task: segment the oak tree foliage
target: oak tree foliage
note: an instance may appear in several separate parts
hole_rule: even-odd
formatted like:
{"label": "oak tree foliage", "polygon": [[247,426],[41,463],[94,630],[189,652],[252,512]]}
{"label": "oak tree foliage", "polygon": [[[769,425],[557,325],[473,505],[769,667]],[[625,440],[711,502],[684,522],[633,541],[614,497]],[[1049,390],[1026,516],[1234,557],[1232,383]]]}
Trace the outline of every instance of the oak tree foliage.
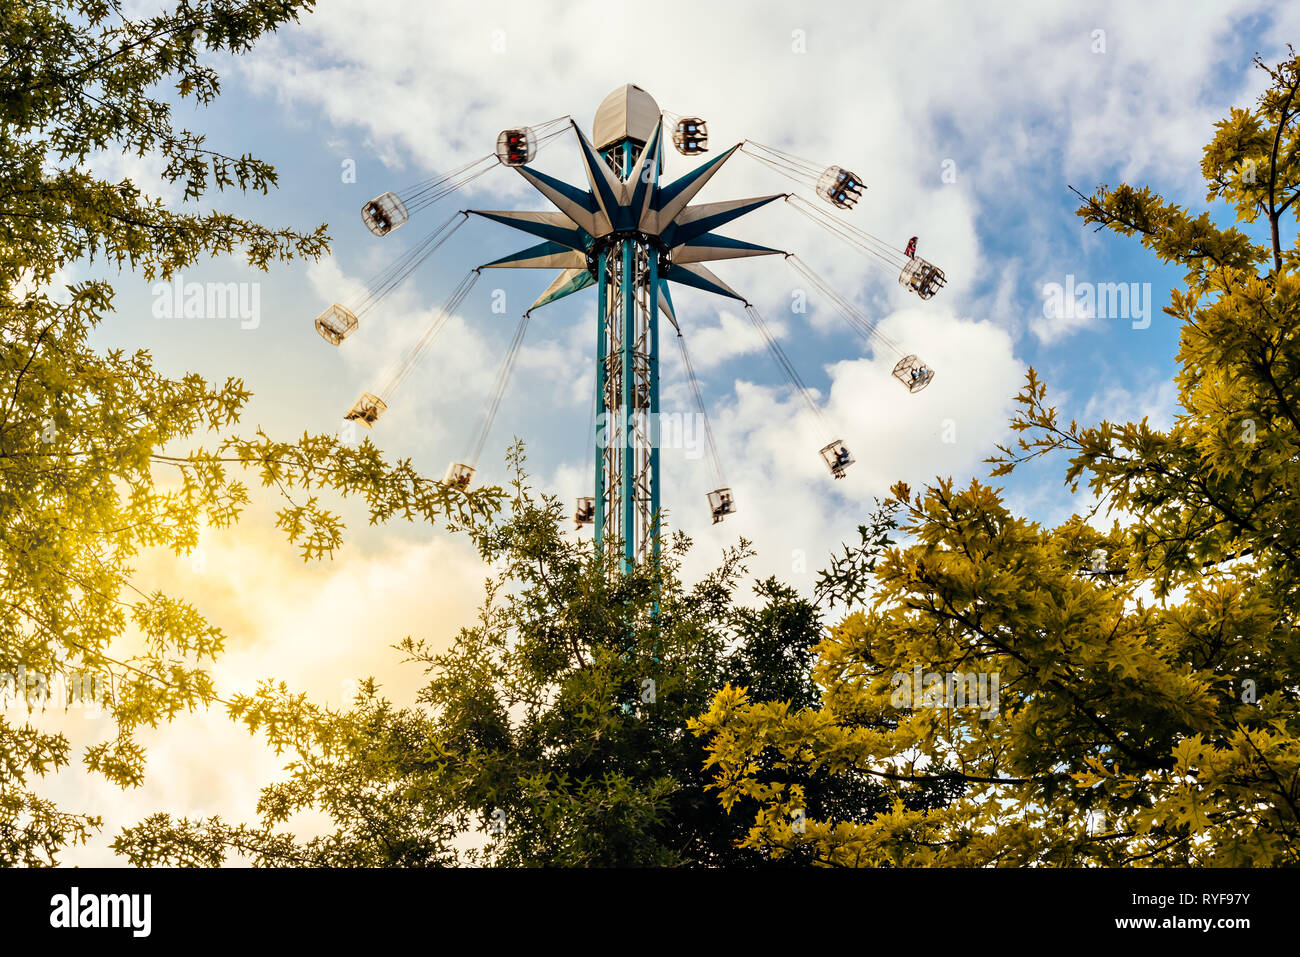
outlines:
{"label": "oak tree foliage", "polygon": [[[310,11],[312,0],[180,0],[152,16],[134,17],[116,0],[0,1],[0,674],[7,707],[0,709],[0,864],[54,864],[60,849],[87,838],[101,823],[95,812],[60,808],[39,794],[39,779],[75,760],[123,788],[140,784],[146,760],[134,732],[213,701],[218,694],[206,669],[225,639],[191,603],[134,579],[132,563],[144,548],[191,551],[201,528],[232,525],[250,500],[249,480],[284,498],[276,522],[307,559],[328,556],[341,542],[342,522],[320,495],[335,492],[364,500],[373,521],[487,514],[497,499],[492,491],[463,495],[421,478],[408,462],[387,462],[368,441],[354,447],[323,434],[284,441],[238,424],[251,395],[237,376],[215,383],[195,374],[170,377],[156,370],[148,348],[100,350],[90,344],[93,330],[113,317],[113,289],[102,279],[67,283],[61,277],[72,267],[105,264],[158,280],[209,256],[236,256],[263,270],[289,258],[318,257],[328,249],[326,228],[271,227],[207,207],[225,191],[264,193],[278,183],[274,168],[250,155],[228,156],[174,121],[176,104],[209,105],[221,90],[215,64]],[[105,698],[116,730],[107,739],[74,756],[68,738],[41,720],[42,699],[60,675]],[[183,202],[171,206],[128,179],[109,182],[91,169],[101,153],[160,160],[165,180],[183,187]]]}
{"label": "oak tree foliage", "polygon": [[[354,707],[329,710],[278,684],[235,701],[235,714],[291,758],[286,779],[264,788],[253,825],[153,816],[119,835],[115,848],[134,864],[212,864],[239,859],[266,866],[305,864],[559,866],[759,866],[773,862],[769,855],[738,846],[746,831],[742,814],[728,814],[709,792],[704,747],[687,727],[723,686],[742,682],[755,695],[815,706],[821,697],[811,678],[811,648],[825,634],[817,606],[772,578],[744,586],[750,547],[742,539],[708,575],[689,584],[681,576],[690,541],[679,532],[663,543],[662,555],[622,572],[621,550],[597,551],[591,543],[562,533],[565,511],[558,500],[528,487],[521,447],[515,446],[508,506],[498,518],[465,529],[493,569],[479,617],[444,648],[410,637],[398,647],[428,678],[414,702],[398,707],[368,681]],[[884,789],[865,776],[766,772],[803,787],[810,811],[865,821],[888,807]],[[329,816],[327,834],[295,839],[296,814],[311,809]],[[914,789],[915,806],[935,806],[955,791],[948,785]]]}

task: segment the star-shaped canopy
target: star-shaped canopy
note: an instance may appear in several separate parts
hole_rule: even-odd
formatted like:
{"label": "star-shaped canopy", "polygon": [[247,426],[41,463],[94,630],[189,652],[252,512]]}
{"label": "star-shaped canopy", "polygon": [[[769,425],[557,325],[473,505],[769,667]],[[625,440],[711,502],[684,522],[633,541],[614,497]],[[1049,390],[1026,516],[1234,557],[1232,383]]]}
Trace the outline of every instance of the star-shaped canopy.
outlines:
{"label": "star-shaped canopy", "polygon": [[542,238],[541,243],[489,263],[481,268],[559,268],[561,272],[530,308],[529,312],[596,283],[596,252],[614,238],[637,234],[657,249],[662,264],[659,303],[669,320],[677,325],[666,283],[670,281],[746,301],[702,263],[719,260],[775,254],[783,251],[718,235],[713,230],[787,194],[694,205],[688,203],[738,148],[739,144],[666,186],[659,186],[656,174],[663,137],[662,118],[655,125],[626,182],[618,178],[574,121],[570,121],[579,142],[589,187],[586,191],[524,165],[515,169],[555,206],[555,211],[532,212],[477,210],[467,211]]}

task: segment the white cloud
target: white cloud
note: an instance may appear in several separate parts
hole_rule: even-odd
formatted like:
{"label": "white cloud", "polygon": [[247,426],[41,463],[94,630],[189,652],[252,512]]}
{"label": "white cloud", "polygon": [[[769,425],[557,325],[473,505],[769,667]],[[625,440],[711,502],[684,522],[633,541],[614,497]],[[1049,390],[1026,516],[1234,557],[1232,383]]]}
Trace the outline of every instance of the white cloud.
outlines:
{"label": "white cloud", "polygon": [[1065,298],[1062,283],[1044,283],[1042,287],[1043,304],[1040,312],[1031,316],[1028,327],[1041,343],[1050,344],[1066,338],[1080,331],[1099,328],[1095,305],[1082,303],[1072,298]]}
{"label": "white cloud", "polygon": [[[742,534],[761,546],[755,569],[791,577],[789,554],[801,548],[814,571],[839,539],[846,538],[893,482],[902,479],[917,488],[941,475],[968,473],[1005,433],[1012,399],[1020,387],[1024,368],[1013,356],[1009,335],[991,323],[972,321],[930,304],[890,314],[879,327],[890,340],[927,343],[921,356],[938,372],[929,388],[912,395],[890,374],[898,356],[882,348],[872,357],[831,363],[829,399],[819,397],[824,423],[788,388],[768,388],[738,380],[734,397],[711,408],[727,484],[735,491],[739,511],[719,526],[704,526],[705,492],[714,486],[709,463],[669,449],[664,452],[665,500],[674,504],[672,521],[695,533],[702,546],[694,560],[695,572],[713,560],[719,547]],[[817,452],[830,438],[842,438],[857,458],[843,481],[833,480]]]}
{"label": "white cloud", "polygon": [[[710,369],[736,357],[763,352],[766,348],[765,341],[758,331],[748,319],[737,315],[727,307],[718,314],[718,324],[691,329],[687,342],[693,365],[699,370]],[[765,323],[772,335],[778,339],[784,338],[788,331],[785,323],[764,316]]]}
{"label": "white cloud", "polygon": [[1139,422],[1145,418],[1152,429],[1169,429],[1179,409],[1177,384],[1172,381],[1162,380],[1148,382],[1138,387],[1113,382],[1101,386],[1088,400],[1080,419],[1084,423],[1096,423],[1104,420],[1114,422]]}
{"label": "white cloud", "polygon": [[[459,626],[471,623],[486,571],[465,539],[439,531],[411,541],[390,534],[378,550],[348,545],[333,562],[304,564],[278,534],[251,517],[234,533],[204,533],[201,563],[155,551],[141,560],[135,581],[183,595],[227,633],[227,648],[212,670],[218,693],[225,700],[240,692],[251,693],[262,678],[283,678],[294,692],[305,692],[316,702],[338,708],[353,680],[375,675],[385,694],[402,705],[409,704],[423,677],[418,668],[400,663],[401,655],[390,647],[409,634],[445,648]],[[122,826],[132,825],[158,809],[189,816],[220,814],[235,820],[252,820],[259,788],[279,777],[291,755],[275,756],[262,742],[226,717],[224,705],[215,705],[208,711],[182,715],[169,724],[139,734],[150,755],[144,786],[125,793],[82,771],[78,762],[41,782],[38,789],[70,809],[88,808],[107,817],[102,837],[65,855],[65,863],[98,866],[121,864],[106,847]],[[61,727],[77,751],[111,733],[110,721],[75,712],[37,716],[38,724]]]}

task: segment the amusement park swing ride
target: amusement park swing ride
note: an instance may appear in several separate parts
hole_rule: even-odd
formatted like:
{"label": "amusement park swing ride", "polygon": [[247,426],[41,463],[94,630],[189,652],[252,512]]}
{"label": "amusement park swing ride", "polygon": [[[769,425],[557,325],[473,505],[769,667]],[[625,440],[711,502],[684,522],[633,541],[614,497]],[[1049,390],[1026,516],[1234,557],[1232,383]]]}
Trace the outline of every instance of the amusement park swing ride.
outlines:
{"label": "amusement park swing ride", "polygon": [[[663,111],[646,91],[629,83],[610,94],[597,109],[590,139],[570,116],[501,132],[494,151],[449,173],[370,200],[362,209],[362,221],[375,236],[385,237],[420,212],[498,166],[512,167],[553,205],[548,211],[460,210],[369,281],[357,302],[331,304],[314,322],[321,337],[336,347],[358,330],[362,320],[474,216],[504,224],[541,240],[533,246],[473,268],[453,289],[432,320],[378,392],[363,392],[345,418],[373,428],[433,341],[461,305],[485,268],[547,268],[559,273],[523,315],[501,360],[491,396],[465,462],[452,462],[442,482],[468,488],[504,393],[533,311],[589,287],[597,288],[596,407],[601,422],[621,425],[603,433],[617,438],[602,443],[594,429],[594,494],[578,498],[574,518],[579,527],[593,523],[596,543],[618,541],[627,565],[657,551],[660,487],[657,423],[659,407],[659,318],[671,324],[701,419],[718,486],[706,496],[715,524],[736,510],[735,496],[726,484],[693,364],[669,290],[674,283],[739,301],[779,367],[824,430],[820,456],[835,479],[842,478],[855,459],[842,440],[833,439],[822,412],[757,308],[704,265],[712,261],[780,255],[871,345],[886,348],[899,356],[891,374],[912,394],[925,388],[936,374],[930,366],[883,335],[872,320],[831,287],[794,253],[730,238],[714,230],[778,200],[897,276],[899,284],[926,301],[945,285],[944,271],[916,255],[916,237],[901,250],[851,224],[834,211],[851,211],[866,189],[861,178],[843,167],[816,165],[782,150],[745,140],[668,184],[659,183],[666,135],[680,154],[693,158],[709,151],[706,121]],[[796,192],[697,204],[691,202],[722,165],[739,151],[812,193],[816,202]],[[576,139],[587,181],[585,190],[553,177],[531,166],[544,145],[571,132]]]}

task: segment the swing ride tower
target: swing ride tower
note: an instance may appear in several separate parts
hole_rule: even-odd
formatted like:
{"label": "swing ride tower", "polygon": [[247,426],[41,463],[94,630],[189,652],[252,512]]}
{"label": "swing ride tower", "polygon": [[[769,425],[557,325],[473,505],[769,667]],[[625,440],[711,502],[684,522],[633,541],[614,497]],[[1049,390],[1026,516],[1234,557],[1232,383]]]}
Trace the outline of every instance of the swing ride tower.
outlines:
{"label": "swing ride tower", "polygon": [[[726,483],[699,386],[668,288],[672,282],[738,301],[783,373],[810,410],[824,446],[818,452],[836,480],[855,461],[845,444],[833,434],[819,405],[757,309],[704,265],[711,261],[781,255],[873,349],[888,348],[899,357],[891,373],[911,394],[923,390],[935,376],[931,367],[884,336],[850,299],[835,292],[796,254],[724,236],[715,230],[777,199],[896,275],[903,288],[927,301],[946,283],[942,269],[915,255],[915,237],[903,251],[843,220],[824,207],[851,210],[866,188],[858,176],[839,166],[822,167],[778,149],[745,139],[666,185],[660,182],[667,141],[688,158],[708,151],[707,126],[702,119],[668,113],[644,89],[628,83],[609,94],[597,109],[590,137],[568,116],[530,127],[503,130],[494,153],[399,193],[385,192],[362,206],[362,220],[375,236],[386,236],[419,211],[501,164],[514,169],[553,206],[544,211],[466,209],[454,214],[368,283],[363,297],[348,305],[334,303],[315,320],[319,335],[335,347],[357,330],[360,321],[473,216],[507,225],[542,241],[469,271],[377,393],[364,392],[345,417],[370,428],[387,409],[393,393],[412,372],[426,348],[461,305],[485,268],[556,268],[560,272],[523,315],[498,369],[495,388],[469,452],[449,467],[443,484],[463,488],[470,485],[533,311],[589,287],[596,286],[593,495],[578,498],[577,525],[594,524],[596,546],[618,551],[625,569],[658,554],[660,533],[660,321],[670,323],[704,429],[718,487],[707,495],[714,523],[735,512],[735,498]],[[698,204],[691,202],[727,160],[739,151],[815,194],[822,206],[792,192]],[[542,145],[571,131],[576,138],[587,185],[585,189],[557,179],[531,165]]]}
{"label": "swing ride tower", "polygon": [[693,206],[690,201],[739,145],[664,187],[660,183],[664,137],[662,110],[646,91],[629,83],[610,94],[597,109],[590,139],[574,124],[589,188],[585,192],[523,165],[517,170],[557,208],[554,212],[469,211],[545,239],[544,243],[488,264],[485,268],[559,266],[563,271],[529,311],[593,284],[597,287],[596,397],[594,520],[596,542],[620,548],[625,566],[657,554],[660,539],[659,322],[661,315],[677,326],[666,282],[673,281],[744,301],[702,264],[712,260],[778,254],[782,251],[714,234],[713,230],[785,194]]}
{"label": "swing ride tower", "polygon": [[[645,557],[646,551],[657,552],[660,499],[658,310],[659,306],[659,251],[645,234],[623,231],[592,247],[597,287],[596,391],[594,503],[594,535],[598,548],[611,536],[621,545],[625,565]],[[636,175],[648,178],[648,189],[657,190],[662,167],[659,155],[634,175],[634,163],[658,130],[658,109],[644,92],[630,86],[602,104],[593,127],[593,144],[623,184]]]}

